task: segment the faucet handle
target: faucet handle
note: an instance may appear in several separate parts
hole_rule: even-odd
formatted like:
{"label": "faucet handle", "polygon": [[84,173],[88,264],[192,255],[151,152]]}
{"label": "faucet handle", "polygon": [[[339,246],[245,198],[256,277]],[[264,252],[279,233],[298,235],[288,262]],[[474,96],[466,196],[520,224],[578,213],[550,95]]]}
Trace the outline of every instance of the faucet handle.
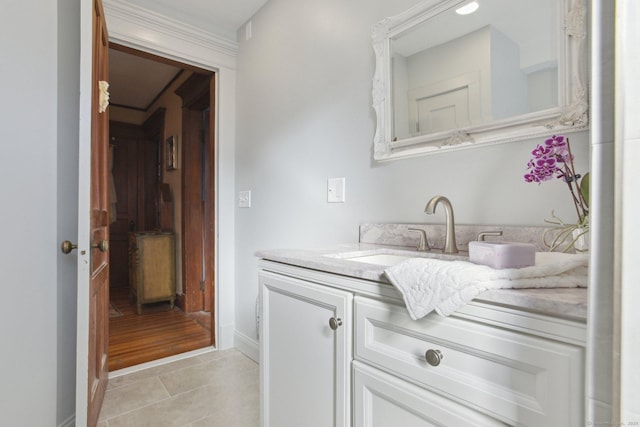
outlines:
{"label": "faucet handle", "polygon": [[412,231],[420,233],[420,240],[418,244],[417,249],[419,251],[426,251],[430,250],[430,249],[427,238],[426,231],[422,229],[416,228],[408,228],[409,231]]}
{"label": "faucet handle", "polygon": [[496,231],[488,231],[480,232],[477,237],[477,241],[484,241],[486,236],[502,236],[503,232],[500,230]]}

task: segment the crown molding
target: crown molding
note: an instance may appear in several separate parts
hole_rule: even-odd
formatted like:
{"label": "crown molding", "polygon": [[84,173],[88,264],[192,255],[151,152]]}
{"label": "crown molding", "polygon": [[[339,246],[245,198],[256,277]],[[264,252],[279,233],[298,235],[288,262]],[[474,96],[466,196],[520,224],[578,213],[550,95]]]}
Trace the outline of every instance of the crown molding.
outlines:
{"label": "crown molding", "polygon": [[201,29],[189,24],[122,0],[104,0],[103,3],[110,40],[131,47],[183,61],[187,60],[197,65],[209,68],[224,67],[234,69],[239,46],[237,42]]}

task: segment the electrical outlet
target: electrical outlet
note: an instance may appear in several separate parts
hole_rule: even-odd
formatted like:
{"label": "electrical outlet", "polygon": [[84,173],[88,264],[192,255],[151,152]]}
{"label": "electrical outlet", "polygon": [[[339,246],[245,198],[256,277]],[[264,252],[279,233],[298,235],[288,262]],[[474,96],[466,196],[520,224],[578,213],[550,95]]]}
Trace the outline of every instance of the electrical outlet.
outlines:
{"label": "electrical outlet", "polygon": [[251,206],[251,191],[241,191],[239,192],[238,203],[238,207],[243,208],[250,208]]}
{"label": "electrical outlet", "polygon": [[329,178],[327,182],[327,199],[328,203],[345,203],[345,177],[339,178]]}

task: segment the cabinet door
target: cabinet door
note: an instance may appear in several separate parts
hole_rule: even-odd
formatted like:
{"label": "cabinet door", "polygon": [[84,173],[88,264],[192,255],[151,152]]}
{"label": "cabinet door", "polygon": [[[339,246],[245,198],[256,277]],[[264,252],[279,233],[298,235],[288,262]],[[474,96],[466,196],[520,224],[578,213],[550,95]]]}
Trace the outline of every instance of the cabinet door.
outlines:
{"label": "cabinet door", "polygon": [[261,403],[263,427],[349,427],[350,413],[351,316],[352,294],[301,280],[266,272],[260,272],[262,310],[261,323]]}
{"label": "cabinet door", "polygon": [[353,365],[354,379],[354,427],[398,427],[461,426],[507,426],[501,422],[459,404],[362,363],[355,361]]}

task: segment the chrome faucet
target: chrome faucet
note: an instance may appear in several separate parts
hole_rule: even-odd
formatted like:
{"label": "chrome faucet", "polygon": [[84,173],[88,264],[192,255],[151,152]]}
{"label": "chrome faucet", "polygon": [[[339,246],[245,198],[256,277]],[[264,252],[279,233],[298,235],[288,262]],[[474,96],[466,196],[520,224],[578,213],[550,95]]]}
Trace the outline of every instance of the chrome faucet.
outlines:
{"label": "chrome faucet", "polygon": [[438,195],[430,199],[425,208],[425,214],[433,214],[438,204],[442,203],[445,210],[446,218],[445,244],[444,247],[443,252],[449,254],[454,254],[458,253],[455,237],[454,215],[453,208],[450,202],[446,197]]}

